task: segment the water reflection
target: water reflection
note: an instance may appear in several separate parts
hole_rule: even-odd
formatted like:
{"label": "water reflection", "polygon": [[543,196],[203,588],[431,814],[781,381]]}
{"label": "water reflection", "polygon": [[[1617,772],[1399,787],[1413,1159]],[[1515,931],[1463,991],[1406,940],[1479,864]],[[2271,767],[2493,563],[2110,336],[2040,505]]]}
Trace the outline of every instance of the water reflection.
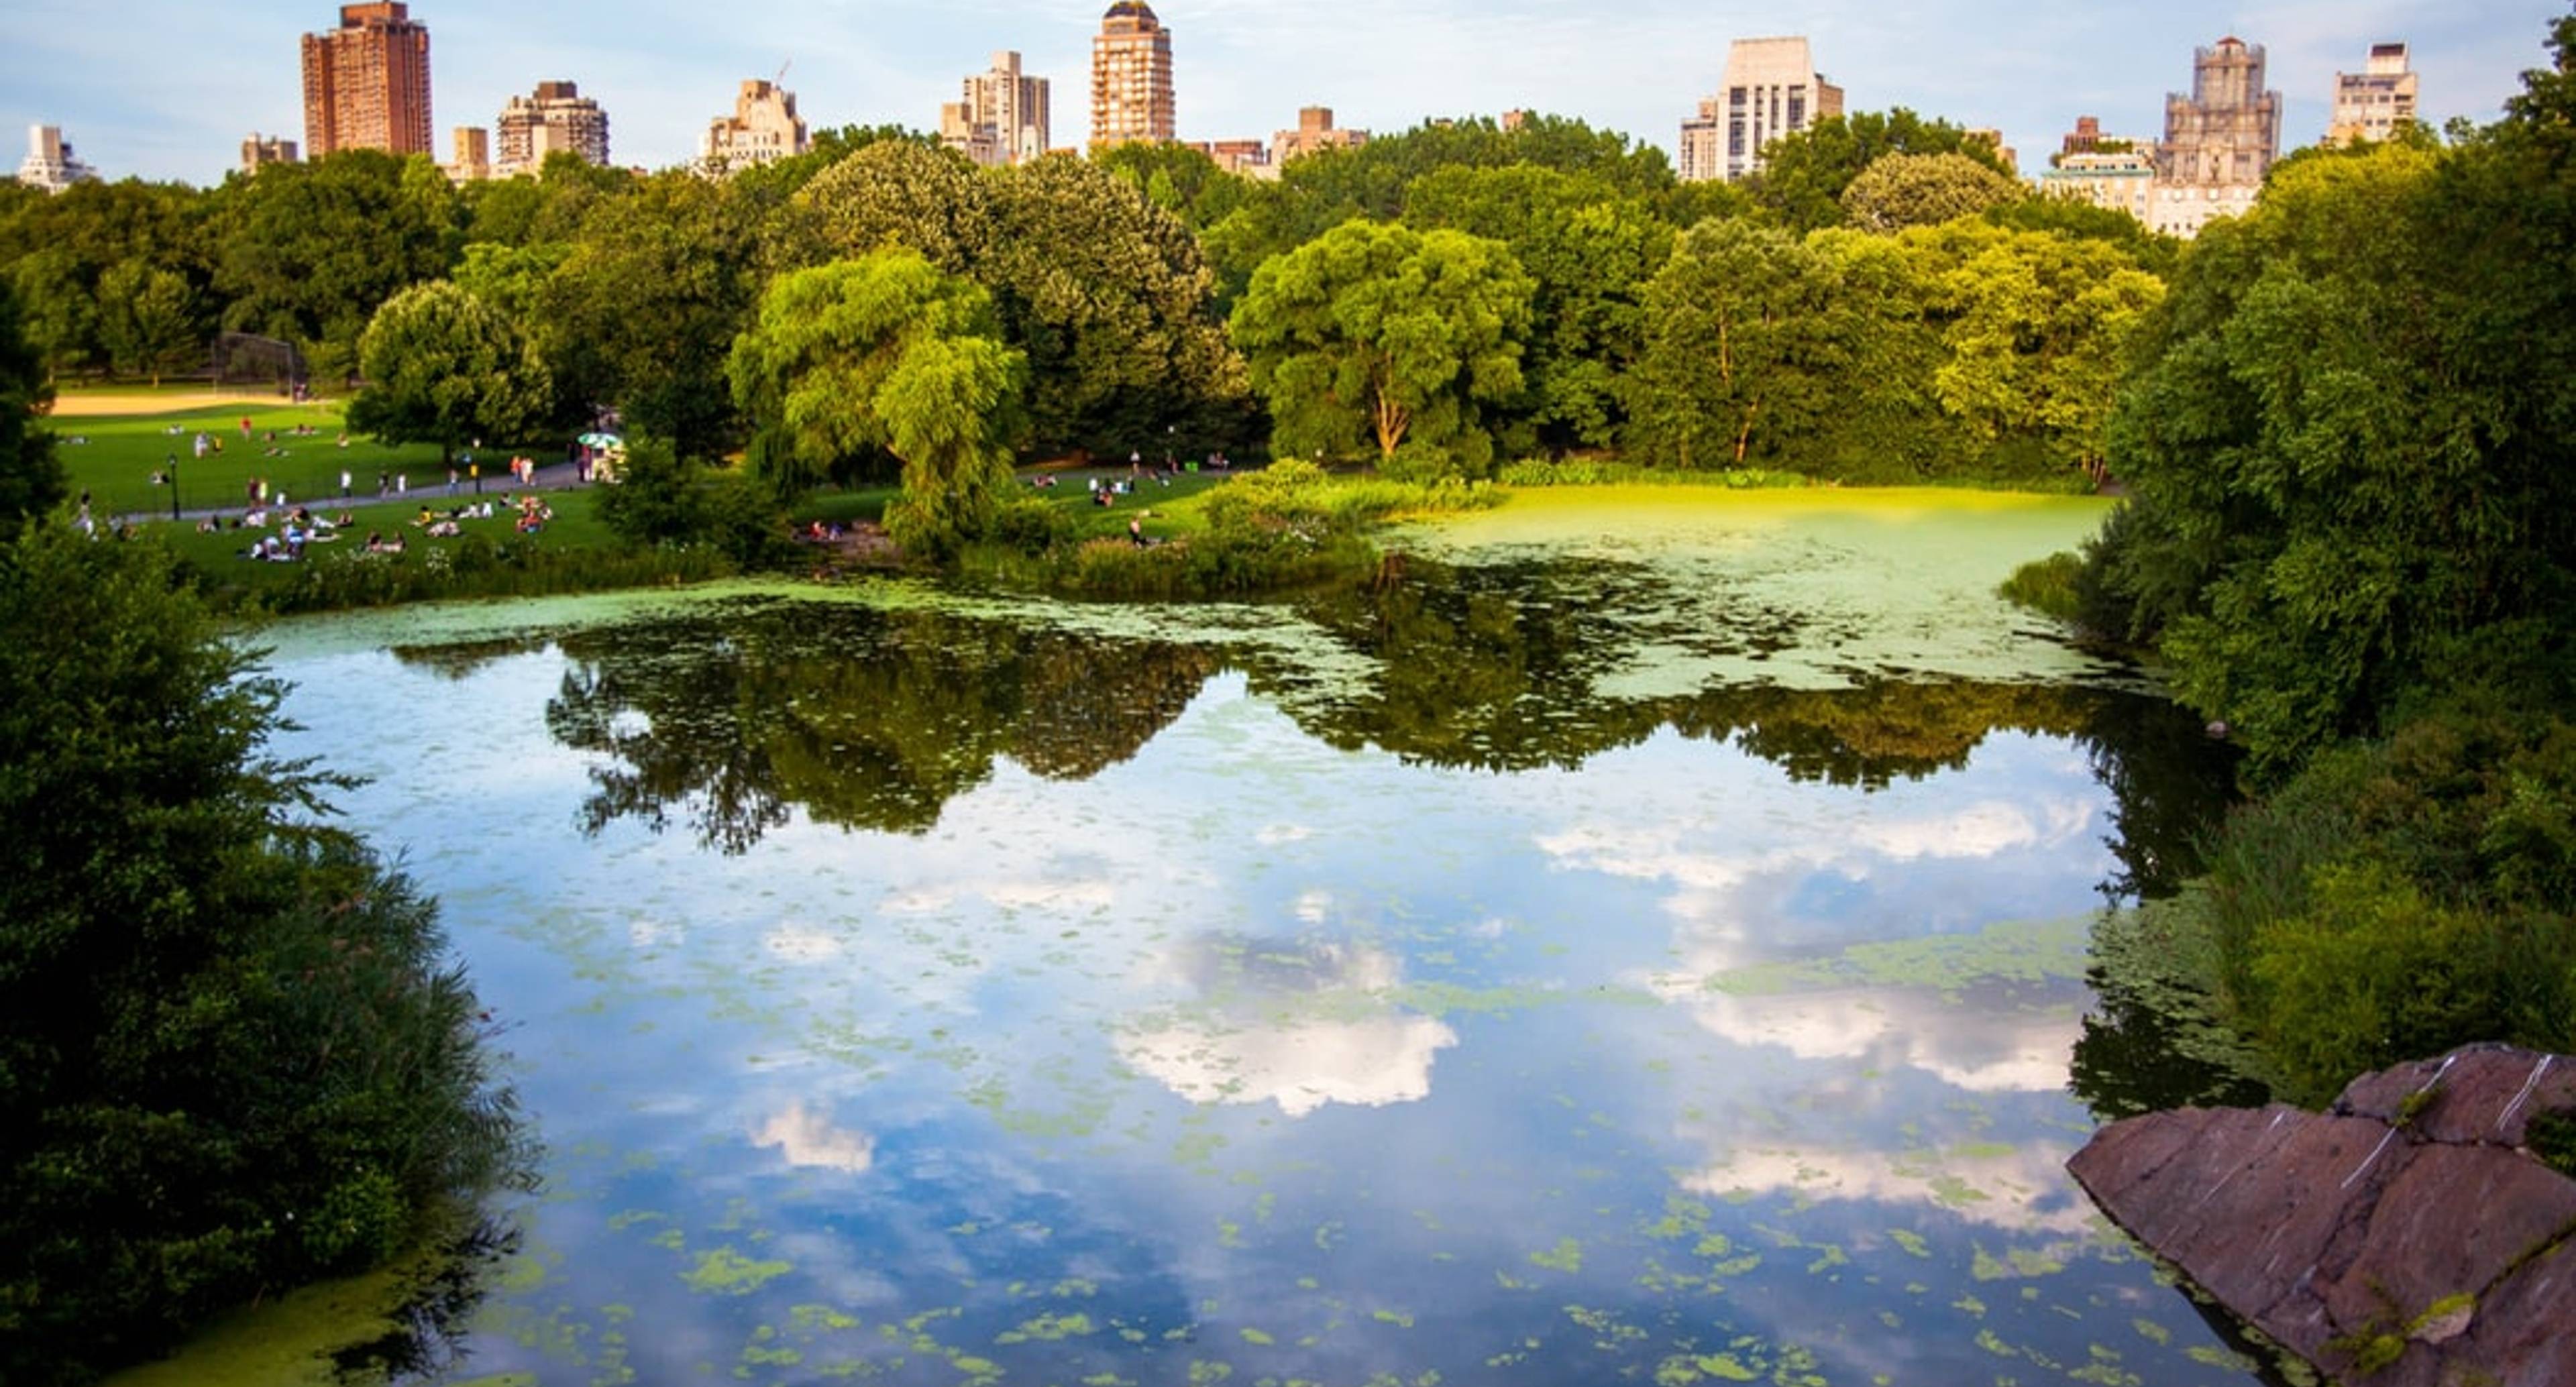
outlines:
{"label": "water reflection", "polygon": [[[1879,659],[1822,688],[1816,650],[1774,684],[1766,619],[1718,565],[1688,603],[1662,574],[1617,559],[1416,569],[1392,590],[1260,609],[1055,608],[896,591],[879,600],[725,599],[465,654],[315,656],[294,714],[377,779],[350,810],[412,849],[495,1004],[525,1021],[523,1090],[555,1153],[525,1268],[474,1333],[475,1370],[558,1380],[993,1382],[1532,1381],[2242,1382],[2247,1372],[2083,1201],[2057,1165],[2092,1126],[2067,1077],[2099,1032],[2147,1038],[2088,990],[2096,887],[2151,894],[2186,862],[2197,808],[2224,800],[2225,753],[2153,701],[2034,658],[1967,681]],[[436,693],[488,710],[472,737],[432,749],[446,779],[410,776],[366,729]],[[514,826],[510,865],[493,864],[491,821]],[[1697,677],[1722,658],[1757,677]]]}
{"label": "water reflection", "polygon": [[[2090,685],[1862,678],[1835,690],[1725,684],[1671,697],[1608,692],[1599,677],[1649,643],[1679,640],[1650,598],[1651,578],[1615,564],[1531,564],[1455,569],[1424,563],[1392,587],[1309,600],[1294,611],[1343,652],[1364,655],[1363,674],[1325,679],[1295,650],[1254,642],[1114,639],[1032,623],[929,610],[786,603],[735,605],[700,617],[565,635],[568,669],[545,717],[560,744],[599,756],[583,816],[589,832],[628,818],[662,830],[677,816],[702,845],[739,855],[799,810],[825,825],[920,833],[956,795],[986,783],[1003,757],[1050,779],[1080,780],[1127,759],[1174,720],[1219,668],[1239,667],[1314,737],[1340,749],[1375,748],[1421,764],[1495,772],[1574,767],[1667,729],[1737,747],[1802,781],[1877,789],[1955,769],[2001,732],[2072,738],[2118,799],[2107,838],[2121,865],[2104,889],[2116,898],[2164,895],[2192,866],[2192,838],[2230,796],[2230,756],[2163,700]],[[1729,646],[1760,638],[1736,633],[1699,642]],[[1617,603],[1630,599],[1641,615],[1622,620]],[[448,663],[515,652],[517,644]]]}
{"label": "water reflection", "polygon": [[603,755],[584,814],[591,832],[621,817],[639,819],[660,832],[676,813],[701,845],[739,855],[787,820],[792,805],[822,824],[915,833],[934,825],[949,798],[985,782],[1003,756],[1048,778],[1082,779],[1127,758],[1176,716],[1215,665],[1204,650],[1156,643],[1105,644],[1033,626],[967,619],[934,611],[762,603],[723,610],[698,619],[567,635],[561,645],[571,664],[544,716],[551,735],[567,747]]}

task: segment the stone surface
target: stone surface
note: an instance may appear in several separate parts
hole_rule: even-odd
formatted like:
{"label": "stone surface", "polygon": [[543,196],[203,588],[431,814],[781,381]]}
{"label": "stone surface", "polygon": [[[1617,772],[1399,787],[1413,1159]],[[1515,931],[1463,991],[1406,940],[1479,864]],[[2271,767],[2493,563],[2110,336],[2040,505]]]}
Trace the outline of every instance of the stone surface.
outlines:
{"label": "stone surface", "polygon": [[2106,1127],[2068,1165],[2109,1216],[2240,1317],[2331,1373],[2348,1367],[2355,1346],[2391,1334],[2404,1342],[2403,1355],[2367,1380],[2392,1387],[2572,1387],[2576,1382],[2576,1185],[2519,1148],[2534,1113],[2576,1108],[2576,1061],[2495,1047],[2479,1047],[2358,1079],[2324,1115],[2278,1105],[2260,1110],[2184,1110],[2136,1118]]}

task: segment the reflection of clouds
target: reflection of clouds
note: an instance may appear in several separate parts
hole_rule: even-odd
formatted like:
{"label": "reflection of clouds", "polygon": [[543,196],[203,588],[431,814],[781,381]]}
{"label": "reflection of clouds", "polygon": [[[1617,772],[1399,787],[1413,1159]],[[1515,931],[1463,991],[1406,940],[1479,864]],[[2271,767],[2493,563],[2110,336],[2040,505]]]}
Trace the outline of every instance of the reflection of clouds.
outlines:
{"label": "reflection of clouds", "polygon": [[1351,1021],[1306,1021],[1265,1028],[1226,1031],[1184,1024],[1122,1036],[1118,1051],[1125,1062],[1193,1103],[1249,1105],[1275,1101],[1288,1117],[1303,1117],[1330,1103],[1375,1107],[1417,1101],[1429,1095],[1432,1063],[1437,1052],[1458,1043],[1451,1028],[1428,1016],[1401,1014]]}
{"label": "reflection of clouds", "polygon": [[1803,1146],[1736,1151],[1720,1162],[1682,1176],[1680,1183],[1686,1190],[1714,1197],[1788,1195],[1805,1199],[1939,1205],[1966,1221],[2010,1231],[2074,1237],[2089,1234],[2094,1218],[2091,1203],[2074,1192],[2062,1169],[2072,1146],[2040,1141],[2021,1148],[1974,1147],[1963,1151],[1878,1152]]}
{"label": "reflection of clouds", "polygon": [[2090,805],[2061,800],[2031,806],[1994,802],[1975,804],[1941,816],[1875,821],[1860,826],[1853,841],[1893,860],[1991,858],[2016,850],[2056,845],[2083,833],[2093,817]]}
{"label": "reflection of clouds", "polygon": [[821,962],[838,957],[843,951],[843,943],[838,937],[807,927],[786,925],[768,932],[763,939],[763,946],[773,955],[791,962],[806,963]]}
{"label": "reflection of clouds", "polygon": [[1263,846],[1279,846],[1307,841],[1315,836],[1315,830],[1305,825],[1289,824],[1273,824],[1262,827],[1255,835],[1255,841]]}
{"label": "reflection of clouds", "polygon": [[1301,894],[1293,904],[1292,913],[1301,921],[1311,924],[1321,923],[1328,916],[1333,904],[1333,896],[1329,891],[1314,889]]}
{"label": "reflection of clouds", "polygon": [[1163,953],[1153,970],[1164,979],[1227,998],[1214,1015],[1131,1029],[1117,1040],[1121,1061],[1193,1103],[1247,1105],[1274,1102],[1290,1117],[1302,1117],[1332,1103],[1377,1107],[1427,1098],[1434,1057],[1458,1042],[1455,1032],[1435,1018],[1401,1011],[1384,999],[1401,983],[1401,960],[1381,949],[1324,945],[1293,949],[1200,938]]}
{"label": "reflection of clouds", "polygon": [[1909,1067],[1925,1071],[1958,1088],[1985,1093],[2057,1091],[2066,1084],[2072,1048],[2081,1031],[2081,1019],[2072,1013],[1997,1012],[1954,1004],[1920,990],[1866,989],[1815,991],[1773,996],[1697,995],[1688,1001],[1695,1020],[1710,1032],[1743,1045],[1778,1046],[1806,1060],[1870,1060],[1884,1068]]}
{"label": "reflection of clouds", "polygon": [[807,1109],[801,1101],[770,1117],[753,1135],[754,1146],[779,1148],[790,1166],[864,1173],[873,1165],[874,1138],[868,1134],[843,1130],[832,1125],[823,1114]]}

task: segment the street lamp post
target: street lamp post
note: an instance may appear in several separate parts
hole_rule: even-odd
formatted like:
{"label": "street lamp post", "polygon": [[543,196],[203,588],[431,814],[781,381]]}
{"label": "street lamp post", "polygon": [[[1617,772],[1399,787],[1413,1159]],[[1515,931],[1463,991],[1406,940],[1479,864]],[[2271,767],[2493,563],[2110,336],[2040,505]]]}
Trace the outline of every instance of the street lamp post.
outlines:
{"label": "street lamp post", "polygon": [[171,518],[175,525],[181,518],[181,510],[175,453],[167,455],[164,475],[171,493]]}

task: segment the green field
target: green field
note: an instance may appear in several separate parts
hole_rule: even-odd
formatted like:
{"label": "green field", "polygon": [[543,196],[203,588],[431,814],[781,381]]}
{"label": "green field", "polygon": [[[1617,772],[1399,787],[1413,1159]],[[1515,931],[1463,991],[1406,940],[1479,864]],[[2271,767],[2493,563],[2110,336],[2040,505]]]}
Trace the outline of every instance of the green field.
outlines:
{"label": "green field", "polygon": [[[245,503],[245,483],[262,476],[297,502],[337,505],[342,470],[350,473],[352,498],[373,499],[380,471],[408,476],[414,495],[444,496],[445,475],[436,445],[387,446],[352,434],[346,449],[337,445],[345,429],[338,405],[327,402],[265,406],[203,405],[150,414],[85,416],[79,413],[79,395],[60,397],[50,424],[74,496],[87,489],[98,517],[170,513],[170,488],[152,485],[151,476],[176,464],[179,503],[184,510],[221,509],[237,515]],[[477,457],[486,464],[487,495],[505,478],[509,449],[496,445]],[[200,431],[223,442],[223,450],[195,460],[192,439]],[[549,462],[561,456],[555,446],[518,448]],[[246,416],[252,422],[252,438],[245,443],[239,425]],[[312,436],[295,436],[298,426],[312,428]]]}

